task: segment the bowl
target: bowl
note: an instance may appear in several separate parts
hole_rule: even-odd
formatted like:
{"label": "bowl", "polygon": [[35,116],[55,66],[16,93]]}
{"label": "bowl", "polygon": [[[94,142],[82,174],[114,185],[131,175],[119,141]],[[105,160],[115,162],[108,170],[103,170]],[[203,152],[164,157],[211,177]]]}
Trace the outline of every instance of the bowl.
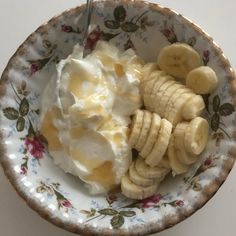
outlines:
{"label": "bowl", "polygon": [[174,225],[190,216],[205,204],[215,193],[224,181],[232,168],[236,154],[234,134],[235,110],[235,75],[228,61],[221,50],[209,35],[189,20],[177,13],[167,8],[147,2],[120,0],[118,1],[98,1],[94,3],[94,10],[92,19],[98,26],[91,35],[87,43],[87,48],[93,48],[99,37],[112,42],[122,49],[132,48],[146,61],[155,61],[161,48],[169,44],[177,42],[185,42],[195,48],[201,56],[205,65],[212,67],[217,73],[220,82],[216,92],[204,96],[206,107],[205,116],[208,120],[211,128],[209,141],[206,149],[197,162],[186,174],[174,178],[170,176],[162,183],[158,192],[152,197],[139,201],[135,201],[124,197],[119,191],[110,193],[105,196],[93,196],[89,195],[80,180],[65,173],[54,164],[48,153],[38,129],[40,101],[42,92],[51,77],[55,72],[55,66],[58,61],[71,53],[74,45],[82,40],[84,20],[84,5],[64,12],[60,15],[53,18],[47,23],[41,26],[27,38],[12,57],[2,75],[0,86],[1,122],[0,126],[1,134],[1,163],[7,177],[21,197],[41,216],[57,226],[72,232],[84,235],[145,235],[163,230]]}

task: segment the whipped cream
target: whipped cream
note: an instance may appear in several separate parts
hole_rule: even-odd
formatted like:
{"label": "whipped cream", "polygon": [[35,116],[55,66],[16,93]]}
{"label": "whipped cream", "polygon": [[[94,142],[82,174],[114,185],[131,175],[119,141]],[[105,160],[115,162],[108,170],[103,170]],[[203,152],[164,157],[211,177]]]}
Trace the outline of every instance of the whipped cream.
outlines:
{"label": "whipped cream", "polygon": [[91,194],[105,193],[113,188],[120,183],[122,177],[129,167],[132,158],[131,151],[127,138],[128,126],[130,123],[130,117],[141,105],[141,99],[139,91],[139,84],[141,77],[142,62],[131,49],[122,52],[117,48],[109,43],[100,41],[93,52],[83,59],[82,54],[84,49],[78,45],[75,46],[72,54],[66,59],[61,61],[57,66],[57,74],[52,77],[43,94],[42,101],[40,129],[42,133],[48,141],[48,149],[56,164],[60,166],[64,171],[72,174],[78,177],[85,182]]}

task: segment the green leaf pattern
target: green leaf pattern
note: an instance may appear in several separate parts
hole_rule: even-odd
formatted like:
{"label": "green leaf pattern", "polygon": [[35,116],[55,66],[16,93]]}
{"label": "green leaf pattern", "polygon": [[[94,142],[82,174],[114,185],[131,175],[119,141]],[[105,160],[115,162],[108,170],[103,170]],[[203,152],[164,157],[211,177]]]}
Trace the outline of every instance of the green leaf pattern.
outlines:
{"label": "green leaf pattern", "polygon": [[139,26],[134,23],[130,22],[125,22],[125,23],[121,25],[121,29],[124,31],[129,33],[130,32],[134,32],[138,30]]}
{"label": "green leaf pattern", "polygon": [[104,33],[103,31],[102,38],[103,40],[108,41],[109,41],[119,35],[120,33],[115,34],[109,33]]}
{"label": "green leaf pattern", "polygon": [[216,132],[218,130],[220,122],[220,116],[216,113],[212,116],[211,121],[211,126],[212,130]]}
{"label": "green leaf pattern", "polygon": [[224,104],[220,106],[219,111],[220,115],[223,116],[228,116],[232,114],[235,110],[234,106],[232,104],[228,103],[224,103]]}
{"label": "green leaf pattern", "polygon": [[17,120],[16,124],[16,128],[18,132],[20,132],[24,130],[25,126],[25,119],[23,117],[19,117]]}
{"label": "green leaf pattern", "polygon": [[120,27],[120,23],[116,21],[112,20],[106,20],[104,23],[107,28],[112,29],[118,29]]}
{"label": "green leaf pattern", "polygon": [[213,110],[214,112],[218,112],[220,104],[220,98],[217,94],[213,99]]}
{"label": "green leaf pattern", "polygon": [[[28,115],[30,111],[30,105],[29,104],[27,97],[30,94],[27,90],[27,85],[25,81],[22,81],[19,86],[16,89],[11,82],[11,86],[15,95],[16,104],[18,104],[18,108],[12,107],[7,107],[3,109],[3,113],[6,118],[10,120],[15,121],[16,129],[18,132],[22,132],[25,128],[27,119],[29,123],[28,134],[29,135],[34,135],[35,133],[32,123],[29,116]],[[37,109],[35,110],[31,110],[32,111],[36,113],[34,114],[39,114],[39,110]]]}
{"label": "green leaf pattern", "polygon": [[113,13],[115,20],[119,22],[123,22],[125,20],[126,16],[126,11],[124,7],[125,6],[119,5],[121,6],[117,6],[114,10],[114,13]]}
{"label": "green leaf pattern", "polygon": [[18,119],[19,115],[19,113],[15,108],[11,107],[8,107],[3,109],[3,113],[6,118],[10,120],[14,120]]}
{"label": "green leaf pattern", "polygon": [[[146,31],[146,28],[154,25],[154,22],[149,21],[147,16],[144,16],[147,12],[144,12],[138,16],[134,17],[131,19],[127,19],[126,8],[125,10],[124,6],[120,5],[115,8],[113,12],[113,19],[108,19],[104,21],[104,24],[106,28],[114,30],[122,30],[118,33],[113,35],[115,36],[112,37],[115,37],[121,33],[122,31],[126,33],[134,33],[140,29],[142,31]],[[110,37],[105,37],[105,40],[109,40],[112,38]],[[109,33],[107,33],[103,32],[103,40],[105,35]]]}
{"label": "green leaf pattern", "polygon": [[103,209],[99,211],[98,212],[103,215],[108,215],[112,216],[117,214],[119,213],[115,210],[108,208],[104,208],[106,209]]}
{"label": "green leaf pattern", "polygon": [[[230,115],[235,111],[234,105],[228,102],[221,104],[221,100],[219,96],[220,95],[215,95],[212,100],[212,108],[213,114],[211,114],[211,112],[209,108],[209,100],[210,94],[203,96],[207,111],[210,116],[210,124],[212,131],[216,132],[220,129],[227,137],[230,137],[228,133],[224,130],[224,124],[222,120],[222,118]],[[217,145],[219,144],[218,139],[219,138],[215,138],[216,140]]]}
{"label": "green leaf pattern", "polygon": [[26,116],[28,114],[29,110],[29,105],[28,100],[24,97],[21,101],[19,108],[19,112],[21,116]]}
{"label": "green leaf pattern", "polygon": [[133,211],[120,211],[119,214],[126,217],[132,217],[136,215],[137,214]]}
{"label": "green leaf pattern", "polygon": [[123,216],[121,215],[117,215],[113,217],[112,216],[111,223],[111,224],[114,229],[118,229],[119,228],[124,224],[125,220]]}

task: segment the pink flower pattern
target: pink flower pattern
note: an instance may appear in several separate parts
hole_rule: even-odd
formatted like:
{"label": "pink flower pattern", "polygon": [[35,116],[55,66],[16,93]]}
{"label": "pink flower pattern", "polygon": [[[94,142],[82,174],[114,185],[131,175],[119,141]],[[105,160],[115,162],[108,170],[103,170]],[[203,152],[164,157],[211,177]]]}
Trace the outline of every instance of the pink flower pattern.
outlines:
{"label": "pink flower pattern", "polygon": [[95,47],[97,43],[102,36],[102,33],[99,27],[96,28],[89,34],[85,44],[85,49],[88,50],[93,50]]}
{"label": "pink flower pattern", "polygon": [[25,175],[27,174],[28,168],[27,167],[22,165],[21,168],[20,174]]}
{"label": "pink flower pattern", "polygon": [[46,193],[51,196],[54,196],[57,203],[58,208],[59,210],[61,209],[67,212],[71,209],[74,209],[72,202],[60,191],[60,183],[51,183],[51,184],[41,181],[39,186],[36,188],[36,192],[41,193]]}
{"label": "pink flower pattern", "polygon": [[29,151],[32,156],[39,160],[40,159],[43,157],[43,153],[45,152],[45,147],[42,140],[40,136],[34,136],[32,137],[27,137],[25,140],[25,144],[27,151]]}
{"label": "pink flower pattern", "polygon": [[63,24],[61,27],[61,30],[64,32],[69,33],[74,32],[74,30],[71,26]]}
{"label": "pink flower pattern", "polygon": [[212,163],[212,159],[210,155],[204,162],[204,165],[207,167],[211,165]]}
{"label": "pink flower pattern", "polygon": [[140,205],[141,208],[149,208],[154,206],[159,203],[162,198],[162,195],[158,193],[159,194],[156,194],[150,197],[140,201],[141,204]]}
{"label": "pink flower pattern", "polygon": [[35,74],[40,68],[39,64],[35,63],[33,63],[30,65],[30,69],[31,75]]}
{"label": "pink flower pattern", "polygon": [[175,205],[180,207],[184,206],[184,201],[182,200],[176,200],[175,203]]}
{"label": "pink flower pattern", "polygon": [[166,28],[166,30],[165,28],[162,32],[165,37],[169,38],[171,35],[171,30]]}
{"label": "pink flower pattern", "polygon": [[72,208],[73,207],[70,201],[66,199],[61,199],[60,201],[59,199],[59,204],[64,207],[67,208]]}
{"label": "pink flower pattern", "polygon": [[173,29],[173,28],[168,27],[166,28],[165,28],[161,31],[164,36],[165,36],[170,43],[174,43],[177,42],[177,37]]}
{"label": "pink flower pattern", "polygon": [[203,50],[203,59],[204,65],[207,65],[209,61],[210,53],[210,51],[209,50],[205,50],[204,52]]}

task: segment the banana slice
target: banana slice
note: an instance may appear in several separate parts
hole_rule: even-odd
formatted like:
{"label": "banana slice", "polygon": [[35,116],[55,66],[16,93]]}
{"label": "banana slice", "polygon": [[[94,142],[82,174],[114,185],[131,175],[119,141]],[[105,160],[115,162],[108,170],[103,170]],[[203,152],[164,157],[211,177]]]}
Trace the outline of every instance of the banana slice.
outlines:
{"label": "banana slice", "polygon": [[146,164],[144,160],[140,158],[138,158],[135,162],[135,167],[137,171],[137,173],[141,176],[145,178],[154,178],[160,180],[158,181],[162,180],[162,178],[166,176],[166,175],[169,171],[169,169],[160,167],[150,167],[150,166]]}
{"label": "banana slice", "polygon": [[218,84],[218,79],[216,74],[214,70],[207,66],[201,66],[189,72],[186,78],[186,86],[193,90],[196,94],[207,94],[213,92],[216,88]]}
{"label": "banana slice", "polygon": [[198,116],[200,116],[204,109],[205,108],[205,104],[203,99],[200,95],[196,95],[194,96],[186,102],[184,106],[182,111],[182,115],[185,120],[190,120]]}
{"label": "banana slice", "polygon": [[159,130],[161,125],[161,120],[160,116],[154,113],[152,113],[152,116],[151,127],[149,131],[148,137],[140,153],[140,157],[141,155],[143,158],[147,158],[146,157],[151,151],[158,135]]}
{"label": "banana slice", "polygon": [[162,85],[170,79],[170,76],[160,76],[159,78],[154,85],[152,92],[149,97],[150,111],[154,111],[155,103],[155,101],[156,95]]}
{"label": "banana slice", "polygon": [[136,110],[136,111],[133,118],[131,128],[131,132],[129,138],[129,145],[130,143],[131,147],[134,147],[135,146],[139,138],[141,131],[142,124],[143,122],[144,112],[141,110]]}
{"label": "banana slice", "polygon": [[174,79],[170,76],[165,76],[169,78],[160,86],[158,90],[155,94],[154,103],[154,112],[155,112],[160,115],[162,116],[162,112],[160,108],[160,103],[161,99],[163,96],[163,95],[167,89],[171,86],[176,83]]}
{"label": "banana slice", "polygon": [[152,79],[147,81],[143,92],[142,91],[141,89],[141,94],[143,94],[143,99],[145,108],[149,109],[147,110],[152,110],[151,108],[153,104],[151,104],[150,99],[155,82],[156,84],[156,79]]}
{"label": "banana slice", "polygon": [[167,73],[165,71],[161,70],[155,70],[157,71],[153,71],[152,74],[151,72],[148,78],[149,80],[154,79],[156,80],[163,76],[167,75]]}
{"label": "banana slice", "polygon": [[187,74],[192,70],[202,65],[202,61],[200,56],[198,52],[193,49],[192,47],[187,44],[181,43],[174,43],[174,44],[164,47],[160,52],[158,56],[157,63],[161,69],[165,71],[169,74],[175,77],[180,78],[186,78]]}
{"label": "banana slice", "polygon": [[158,92],[159,91],[160,91],[161,86],[167,82],[167,81],[172,79],[172,77],[168,75],[163,75],[162,77],[161,75],[155,84],[154,88],[153,89],[152,94],[156,95]]}
{"label": "banana slice", "polygon": [[205,119],[201,117],[196,117],[190,122],[185,132],[185,137],[184,142],[187,153],[188,152],[195,155],[199,155],[205,148],[207,144],[208,140],[209,132],[209,125],[206,119]]}
{"label": "banana slice", "polygon": [[[147,68],[146,68],[145,67],[145,65],[143,70],[145,70],[146,69],[146,71],[147,71],[147,75],[146,75],[144,80],[141,80],[141,84],[143,85],[150,80],[155,79],[155,80],[162,76],[164,76],[168,74],[165,71],[157,69],[155,70],[151,70],[154,68],[148,68],[148,67],[152,67],[148,65],[147,66]],[[151,63],[149,64],[153,64],[155,63]],[[156,67],[158,67],[157,65],[156,63]],[[144,73],[146,72],[144,72],[142,72]]]}
{"label": "banana slice", "polygon": [[185,132],[189,124],[189,122],[180,122],[182,123],[178,123],[173,132],[174,140],[174,146],[179,149],[185,149],[184,142]]}
{"label": "banana slice", "polygon": [[160,130],[155,144],[150,154],[146,157],[145,162],[152,167],[157,166],[163,157],[167,149],[171,135],[172,129],[172,124],[167,120],[162,118]]}
{"label": "banana slice", "polygon": [[197,157],[199,156],[187,153],[185,149],[179,149],[175,148],[176,156],[178,160],[182,163],[186,165],[190,165],[196,162],[197,161]]}
{"label": "banana slice", "polygon": [[[146,84],[151,80],[155,80],[155,81],[161,77],[167,75],[166,72],[165,72],[161,70],[155,70],[153,71],[149,74],[147,75],[145,80],[142,80],[140,84],[142,88],[145,88]],[[143,89],[142,91],[144,91]]]}
{"label": "banana slice", "polygon": [[141,93],[143,93],[143,97],[144,103],[145,106],[148,110],[153,111],[153,103],[151,99],[153,91],[157,82],[157,84],[161,82],[162,82],[162,75],[163,77],[166,73],[162,71],[155,71],[151,73],[147,81],[142,87],[144,87],[143,91],[141,88]]}
{"label": "banana slice", "polygon": [[156,183],[147,187],[143,187],[135,184],[130,180],[128,175],[127,173],[122,177],[121,184],[121,190],[124,195],[129,198],[134,199],[141,200],[149,197],[155,194],[157,191],[159,185],[160,184]]}
{"label": "banana slice", "polygon": [[164,111],[164,116],[167,120],[167,118],[171,110],[175,105],[176,100],[185,93],[190,93],[191,91],[191,90],[187,88],[184,85],[182,86],[178,89],[171,95],[169,100]]}
{"label": "banana slice", "polygon": [[177,126],[175,125],[183,120],[183,115],[182,113],[184,105],[188,102],[188,100],[194,96],[192,93],[183,93],[185,94],[180,94],[182,95],[178,97],[172,105],[170,103],[170,106],[172,106],[168,114],[167,119],[174,125],[172,126]]}
{"label": "banana slice", "polygon": [[129,169],[129,177],[132,182],[140,186],[146,187],[149,186],[159,183],[158,182],[156,179],[152,178],[145,178],[139,175],[136,169],[135,170],[135,166],[134,163],[132,163]]}
{"label": "banana slice", "polygon": [[183,88],[184,86],[176,81],[175,83],[168,87],[162,95],[159,105],[160,115],[165,118],[166,118],[165,115],[165,110],[168,103],[173,94],[180,88]]}
{"label": "banana slice", "polygon": [[173,176],[176,175],[182,174],[187,172],[189,168],[189,165],[186,165],[180,162],[176,155],[176,150],[174,144],[174,136],[172,136],[169,144],[167,153],[169,162],[171,167]]}
{"label": "banana slice", "polygon": [[177,124],[177,125],[173,133],[174,139],[174,145],[176,149],[175,151],[176,153],[177,158],[184,164],[189,165],[195,163],[197,159],[197,155],[190,154],[186,152],[184,143],[185,137],[185,132],[189,124],[188,122],[184,122]]}
{"label": "banana slice", "polygon": [[165,155],[162,159],[158,165],[158,167],[169,169],[171,169],[170,164],[168,158],[168,157],[165,153]]}
{"label": "banana slice", "polygon": [[151,125],[152,115],[149,111],[145,110],[144,111],[144,115],[142,125],[141,132],[139,136],[138,140],[135,146],[135,149],[139,151],[141,151],[141,150],[143,147],[145,143],[145,141],[147,138],[149,130]]}
{"label": "banana slice", "polygon": [[158,70],[158,67],[156,63],[148,63],[144,65],[141,72],[142,72],[143,78],[141,81],[144,82],[146,80],[148,80],[151,73]]}

